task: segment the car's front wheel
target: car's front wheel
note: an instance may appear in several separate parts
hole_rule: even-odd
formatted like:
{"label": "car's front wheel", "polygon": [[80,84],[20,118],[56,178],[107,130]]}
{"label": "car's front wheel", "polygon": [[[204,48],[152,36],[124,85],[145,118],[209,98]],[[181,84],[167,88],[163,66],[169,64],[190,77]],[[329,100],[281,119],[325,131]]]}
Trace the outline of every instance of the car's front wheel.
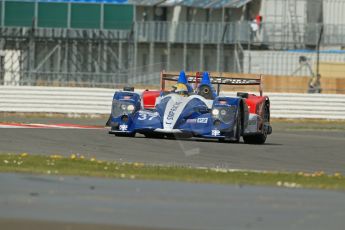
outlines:
{"label": "car's front wheel", "polygon": [[155,138],[160,139],[164,138],[164,134],[158,133],[146,133],[143,135],[147,138]]}
{"label": "car's front wheel", "polygon": [[115,133],[114,135],[118,137],[135,137],[136,133]]}

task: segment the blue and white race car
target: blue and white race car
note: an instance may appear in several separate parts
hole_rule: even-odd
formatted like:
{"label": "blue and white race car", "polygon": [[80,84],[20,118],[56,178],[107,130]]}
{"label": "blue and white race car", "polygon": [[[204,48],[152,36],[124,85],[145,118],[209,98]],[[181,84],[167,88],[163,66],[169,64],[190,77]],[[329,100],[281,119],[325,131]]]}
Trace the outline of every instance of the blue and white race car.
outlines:
{"label": "blue and white race car", "polygon": [[[187,76],[183,71],[179,75],[166,73],[162,73],[161,78],[162,91],[145,91],[141,94],[129,90],[125,91],[118,91],[114,94],[111,114],[107,124],[111,127],[109,133],[118,136],[127,136],[134,137],[137,132],[148,137],[162,138],[165,137],[190,137],[215,138],[220,141],[233,142],[239,142],[242,136],[246,143],[250,143],[263,144],[266,140],[267,135],[271,133],[272,131],[269,121],[270,117],[269,113],[270,105],[268,97],[262,96],[261,85],[261,77],[253,79],[210,76],[207,72],[202,73],[197,72],[195,76]],[[219,96],[220,85],[256,85],[260,86],[260,96],[246,93],[238,93],[237,96]],[[165,91],[165,81],[174,81],[171,91]],[[213,84],[217,85],[217,91],[214,89]],[[194,88],[189,84],[193,82]]]}

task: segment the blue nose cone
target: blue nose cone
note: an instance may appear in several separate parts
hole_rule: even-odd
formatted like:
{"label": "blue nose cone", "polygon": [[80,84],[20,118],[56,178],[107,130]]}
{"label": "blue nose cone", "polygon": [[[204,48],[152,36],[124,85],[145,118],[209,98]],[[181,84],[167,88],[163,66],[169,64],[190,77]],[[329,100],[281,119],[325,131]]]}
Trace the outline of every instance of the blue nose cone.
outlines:
{"label": "blue nose cone", "polygon": [[184,71],[181,71],[178,79],[177,83],[180,83],[187,84],[188,82]]}
{"label": "blue nose cone", "polygon": [[201,85],[211,85],[210,76],[209,78],[209,73],[207,72],[203,72],[203,75],[202,80],[200,84]]}

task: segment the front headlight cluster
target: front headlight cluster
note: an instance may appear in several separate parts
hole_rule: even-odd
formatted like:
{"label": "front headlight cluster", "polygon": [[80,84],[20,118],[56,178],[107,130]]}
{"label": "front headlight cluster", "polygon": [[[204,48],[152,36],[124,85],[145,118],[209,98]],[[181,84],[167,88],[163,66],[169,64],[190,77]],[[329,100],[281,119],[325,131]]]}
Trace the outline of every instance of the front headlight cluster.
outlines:
{"label": "front headlight cluster", "polygon": [[131,113],[133,112],[135,108],[134,105],[130,104],[126,105],[128,104],[121,104],[121,108],[123,111],[127,111]]}
{"label": "front headlight cluster", "polygon": [[212,110],[212,115],[215,117],[219,115],[219,109],[216,108]]}
{"label": "front headlight cluster", "polygon": [[229,123],[234,119],[236,112],[236,106],[227,106],[225,107],[219,107],[213,108],[212,113],[212,115],[214,119],[218,119],[223,122],[225,123]]}
{"label": "front headlight cluster", "polygon": [[132,114],[135,110],[135,106],[132,104],[128,102],[123,102],[115,100],[114,99],[112,106],[112,113],[113,117],[118,117],[124,115]]}

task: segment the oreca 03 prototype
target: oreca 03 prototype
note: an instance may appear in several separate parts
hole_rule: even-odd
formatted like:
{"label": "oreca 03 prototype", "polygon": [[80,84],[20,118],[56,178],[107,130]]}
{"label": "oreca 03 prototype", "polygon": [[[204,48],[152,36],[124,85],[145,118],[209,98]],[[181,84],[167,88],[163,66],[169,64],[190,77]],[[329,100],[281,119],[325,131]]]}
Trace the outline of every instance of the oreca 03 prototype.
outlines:
{"label": "oreca 03 prototype", "polygon": [[[270,123],[270,101],[267,96],[263,96],[261,84],[262,80],[261,76],[253,78],[238,78],[234,76],[227,77],[212,75],[206,72],[186,75],[183,71],[179,74],[161,72],[161,90],[157,91],[145,91],[141,93],[134,92],[133,88],[128,88],[122,91],[116,91],[113,97],[111,114],[109,119],[107,125],[111,127],[109,133],[118,136],[124,136],[133,137],[138,133],[153,138],[193,137],[217,139],[222,142],[231,142],[235,143],[240,142],[242,136],[245,143],[254,144],[264,144],[268,135],[272,133],[272,129]],[[260,95],[240,92],[232,96],[228,96],[220,94],[221,88],[223,85],[234,86],[258,86]],[[172,83],[171,89],[167,90],[165,86]]]}

